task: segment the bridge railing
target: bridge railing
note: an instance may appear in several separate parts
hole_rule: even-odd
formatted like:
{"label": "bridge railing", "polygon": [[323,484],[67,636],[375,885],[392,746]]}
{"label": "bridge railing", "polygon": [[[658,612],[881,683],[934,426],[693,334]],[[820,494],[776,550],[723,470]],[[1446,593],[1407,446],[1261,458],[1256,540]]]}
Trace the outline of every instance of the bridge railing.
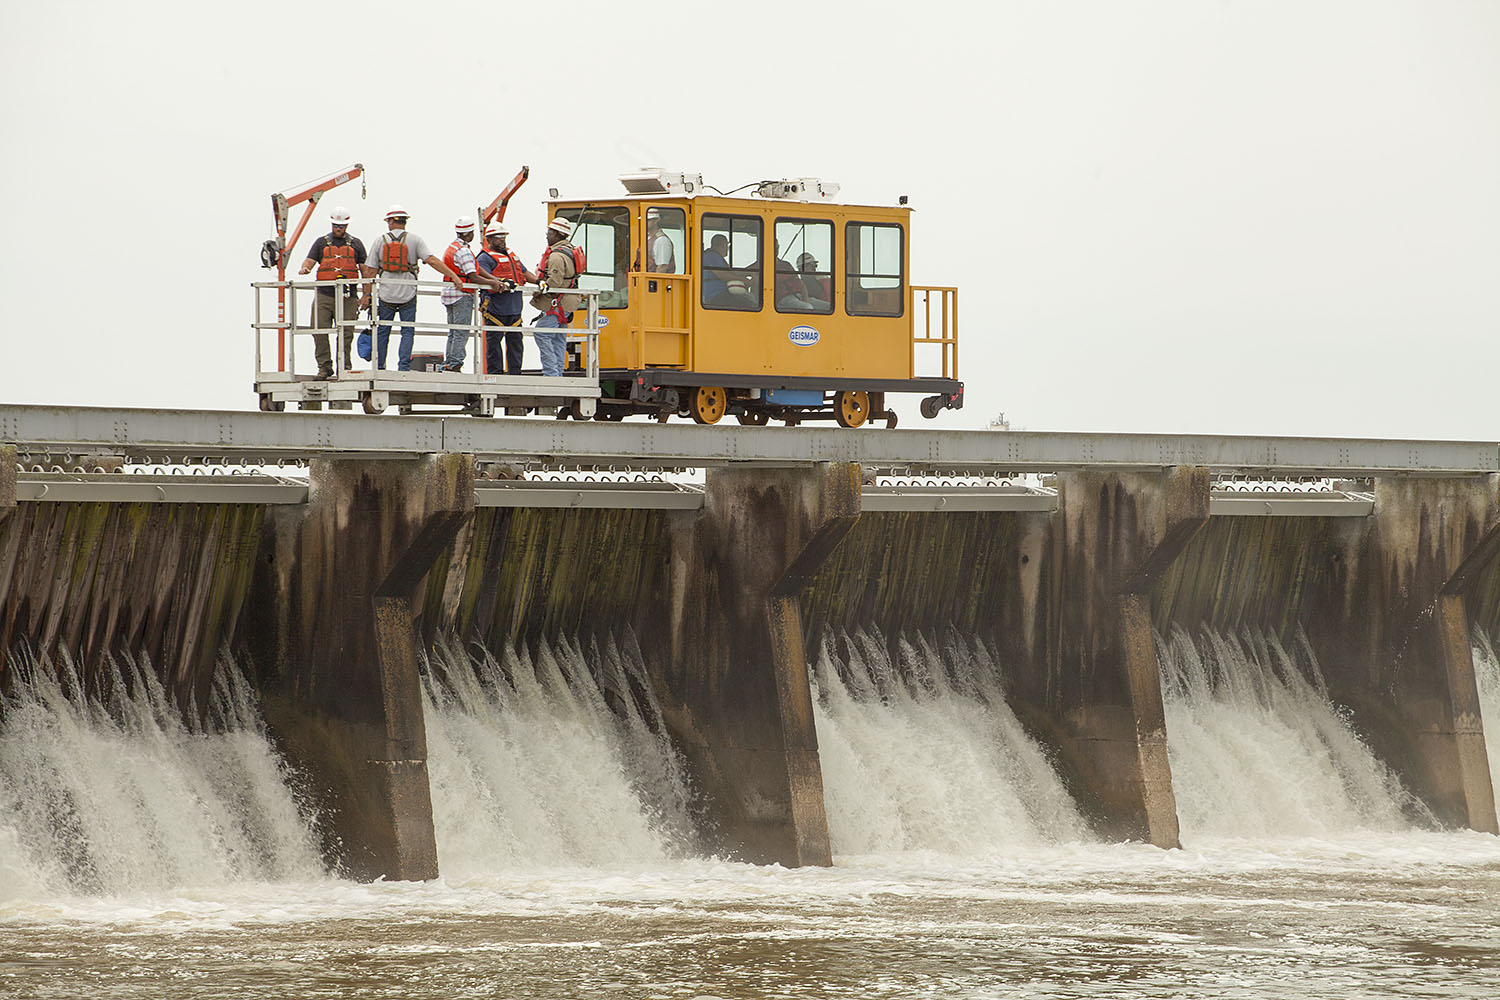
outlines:
{"label": "bridge railing", "polygon": [[[253,329],[255,341],[255,373],[257,382],[272,374],[297,375],[298,345],[310,351],[309,338],[319,335],[329,336],[335,378],[344,376],[342,334],[349,330],[352,339],[367,331],[371,338],[369,363],[373,371],[379,358],[377,326],[389,326],[387,366],[393,370],[403,327],[414,330],[413,357],[417,355],[416,343],[440,338],[439,350],[419,353],[446,356],[447,336],[455,330],[465,335],[465,367],[472,367],[474,375],[505,373],[485,371],[485,338],[515,331],[534,340],[536,332],[564,334],[568,345],[580,344],[586,378],[598,382],[599,290],[567,289],[561,293],[582,298],[588,321],[583,328],[538,328],[535,323],[501,327],[483,322],[481,307],[485,291],[467,292],[472,301],[471,321],[465,324],[400,319],[399,314],[388,320],[377,319],[381,285],[378,279],[346,279],[251,283],[255,298]],[[333,288],[333,327],[312,326],[319,289]],[[346,313],[346,295],[368,285],[372,287],[371,306],[351,316]],[[418,304],[422,298],[439,297],[445,288],[452,290],[451,283],[440,281],[414,281]],[[267,320],[267,293],[273,304],[283,288],[287,297],[286,321]],[[276,364],[267,364],[267,334],[275,334],[272,343],[280,346],[270,354]],[[525,296],[544,291],[539,285],[522,285],[515,290]],[[275,306],[270,304],[270,315],[275,315]],[[299,307],[308,314],[300,318]],[[552,295],[560,290],[545,290]]]}
{"label": "bridge railing", "polygon": [[911,285],[909,311],[912,318],[911,377],[918,377],[919,361],[919,349],[936,346],[940,360],[941,378],[958,379],[958,288],[953,286],[925,286]]}

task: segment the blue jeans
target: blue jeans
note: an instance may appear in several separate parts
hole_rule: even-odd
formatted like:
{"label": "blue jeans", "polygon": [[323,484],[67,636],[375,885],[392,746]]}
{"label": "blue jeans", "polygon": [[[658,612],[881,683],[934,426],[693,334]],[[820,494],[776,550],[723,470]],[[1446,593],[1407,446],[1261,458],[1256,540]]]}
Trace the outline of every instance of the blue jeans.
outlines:
{"label": "blue jeans", "polygon": [[[502,334],[499,330],[487,330],[485,372],[492,375],[503,374],[517,375],[521,374],[524,350],[524,333],[517,331],[507,331]],[[520,314],[501,316],[497,324],[486,317],[486,326],[515,326],[520,324]],[[504,363],[502,364],[502,345],[504,356]]]}
{"label": "blue jeans", "polygon": [[[550,376],[562,375],[565,367],[565,355],[566,333],[546,333],[538,331],[533,334],[541,358],[542,374]],[[562,329],[563,324],[554,313],[547,313],[538,319],[535,326],[539,328]]]}
{"label": "blue jeans", "polygon": [[461,326],[467,326],[472,323],[473,311],[473,298],[465,297],[457,302],[446,305],[447,320],[450,325],[445,354],[445,365],[461,365],[466,358],[466,344],[470,334],[468,330],[455,328]]}
{"label": "blue jeans", "polygon": [[[377,368],[385,369],[389,336],[391,329],[390,320],[398,314],[404,325],[415,323],[416,301],[414,297],[411,301],[396,305],[389,304],[383,300],[378,303],[378,318],[381,322],[376,326]],[[401,326],[397,360],[397,371],[406,371],[410,370],[410,361],[415,329],[410,325]]]}

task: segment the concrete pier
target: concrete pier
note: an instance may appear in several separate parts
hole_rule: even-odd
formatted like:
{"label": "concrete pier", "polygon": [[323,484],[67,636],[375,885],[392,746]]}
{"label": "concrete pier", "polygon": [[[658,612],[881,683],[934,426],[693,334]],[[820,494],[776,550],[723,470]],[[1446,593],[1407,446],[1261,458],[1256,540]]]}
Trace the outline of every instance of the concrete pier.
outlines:
{"label": "concrete pier", "polygon": [[1329,548],[1329,570],[1315,606],[1308,610],[1307,628],[1334,697],[1354,710],[1357,725],[1442,822],[1497,834],[1496,810],[1474,672],[1465,594],[1500,550],[1500,476],[1477,479],[1383,477],[1376,481],[1376,513],[1356,530],[1336,533]]}
{"label": "concrete pier", "polygon": [[708,474],[706,506],[699,517],[680,520],[673,528],[668,617],[670,656],[661,685],[666,722],[687,755],[714,809],[721,847],[747,860],[795,865],[829,865],[831,858],[799,596],[815,571],[860,515],[860,473],[857,465],[831,462],[802,470],[713,470]]}
{"label": "concrete pier", "polygon": [[1178,823],[1167,753],[1165,720],[1156,650],[1151,627],[1150,588],[1208,519],[1210,492],[1208,470],[1179,466],[1161,473],[1072,472],[1060,477],[1058,522],[1053,538],[1056,595],[1049,700],[1062,730],[1060,745],[1066,761],[1081,777],[1104,832],[1117,837],[1144,840],[1162,847],[1178,847]]}
{"label": "concrete pier", "polygon": [[321,793],[326,848],[348,875],[362,879],[428,879],[438,876],[412,598],[430,567],[473,515],[473,459],[464,454],[442,454],[419,460],[375,463],[319,459],[311,467],[312,489],[308,508],[279,511],[262,549],[252,641],[259,639],[257,661],[271,666],[262,682],[266,717],[274,736]]}

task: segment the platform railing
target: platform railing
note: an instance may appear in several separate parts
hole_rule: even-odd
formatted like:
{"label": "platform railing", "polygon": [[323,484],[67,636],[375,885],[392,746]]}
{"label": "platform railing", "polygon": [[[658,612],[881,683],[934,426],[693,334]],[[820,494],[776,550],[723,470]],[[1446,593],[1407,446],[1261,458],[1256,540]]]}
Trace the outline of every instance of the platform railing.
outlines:
{"label": "platform railing", "polygon": [[[917,356],[919,347],[937,345],[941,363],[941,378],[958,379],[958,288],[951,286],[923,286],[911,285],[910,290],[910,304],[909,313],[912,317],[911,371],[913,377],[917,377]],[[934,336],[934,320],[938,331]]]}
{"label": "platform railing", "polygon": [[[537,293],[564,294],[582,299],[588,322],[581,328],[538,328],[535,323],[501,327],[483,322],[481,308],[483,290],[472,290],[472,318],[468,324],[414,320],[408,323],[395,316],[387,321],[378,319],[380,279],[348,279],[251,283],[255,299],[254,308],[255,372],[257,381],[270,374],[296,374],[297,344],[316,335],[328,335],[335,379],[344,376],[342,331],[349,330],[352,336],[367,328],[371,338],[370,371],[385,370],[375,367],[379,356],[377,326],[390,327],[386,361],[395,375],[393,353],[398,351],[402,328],[413,329],[415,355],[417,341],[442,337],[442,352],[446,360],[447,337],[452,330],[466,333],[464,365],[472,365],[474,375],[500,375],[504,372],[484,372],[485,338],[517,331],[534,340],[536,332],[563,334],[568,343],[583,344],[584,376],[596,382],[598,378],[599,290],[590,289],[545,289],[537,285],[519,285],[515,290],[525,295]],[[335,288],[333,327],[312,327],[311,316],[301,317],[298,300],[315,301],[319,288]],[[372,306],[351,317],[346,315],[344,289],[368,285],[372,287]],[[279,290],[287,291],[286,321],[266,320],[265,294],[271,293],[273,303]],[[265,333],[275,332],[286,367],[265,367]],[[440,281],[415,281],[417,300],[439,296],[452,283]]]}

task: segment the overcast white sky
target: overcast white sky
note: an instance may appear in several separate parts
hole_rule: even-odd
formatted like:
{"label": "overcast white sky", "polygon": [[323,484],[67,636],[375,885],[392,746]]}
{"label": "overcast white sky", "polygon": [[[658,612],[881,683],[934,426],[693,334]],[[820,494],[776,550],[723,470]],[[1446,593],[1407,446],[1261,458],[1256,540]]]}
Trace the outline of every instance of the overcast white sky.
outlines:
{"label": "overcast white sky", "polygon": [[[508,218],[525,259],[539,254],[546,188],[580,196],[619,191],[614,176],[648,163],[697,172],[723,189],[761,178],[813,175],[841,182],[843,201],[889,203],[908,193],[914,208],[913,279],[961,286],[962,368],[969,407],[940,426],[981,426],[1001,410],[1024,429],[1500,439],[1500,4],[1491,0],[1182,0],[1174,2],[659,4],[580,1],[516,4],[3,2],[0,6],[0,178],[13,250],[0,276],[5,352],[0,401],[252,409],[251,290],[260,242],[273,235],[269,196],[359,160],[368,167],[368,200],[350,185],[324,199],[351,208],[357,236],[375,236],[386,203],[404,202],[416,233],[445,244],[453,216],[491,198],[523,162],[533,170]],[[321,210],[297,250],[326,228]]]}

